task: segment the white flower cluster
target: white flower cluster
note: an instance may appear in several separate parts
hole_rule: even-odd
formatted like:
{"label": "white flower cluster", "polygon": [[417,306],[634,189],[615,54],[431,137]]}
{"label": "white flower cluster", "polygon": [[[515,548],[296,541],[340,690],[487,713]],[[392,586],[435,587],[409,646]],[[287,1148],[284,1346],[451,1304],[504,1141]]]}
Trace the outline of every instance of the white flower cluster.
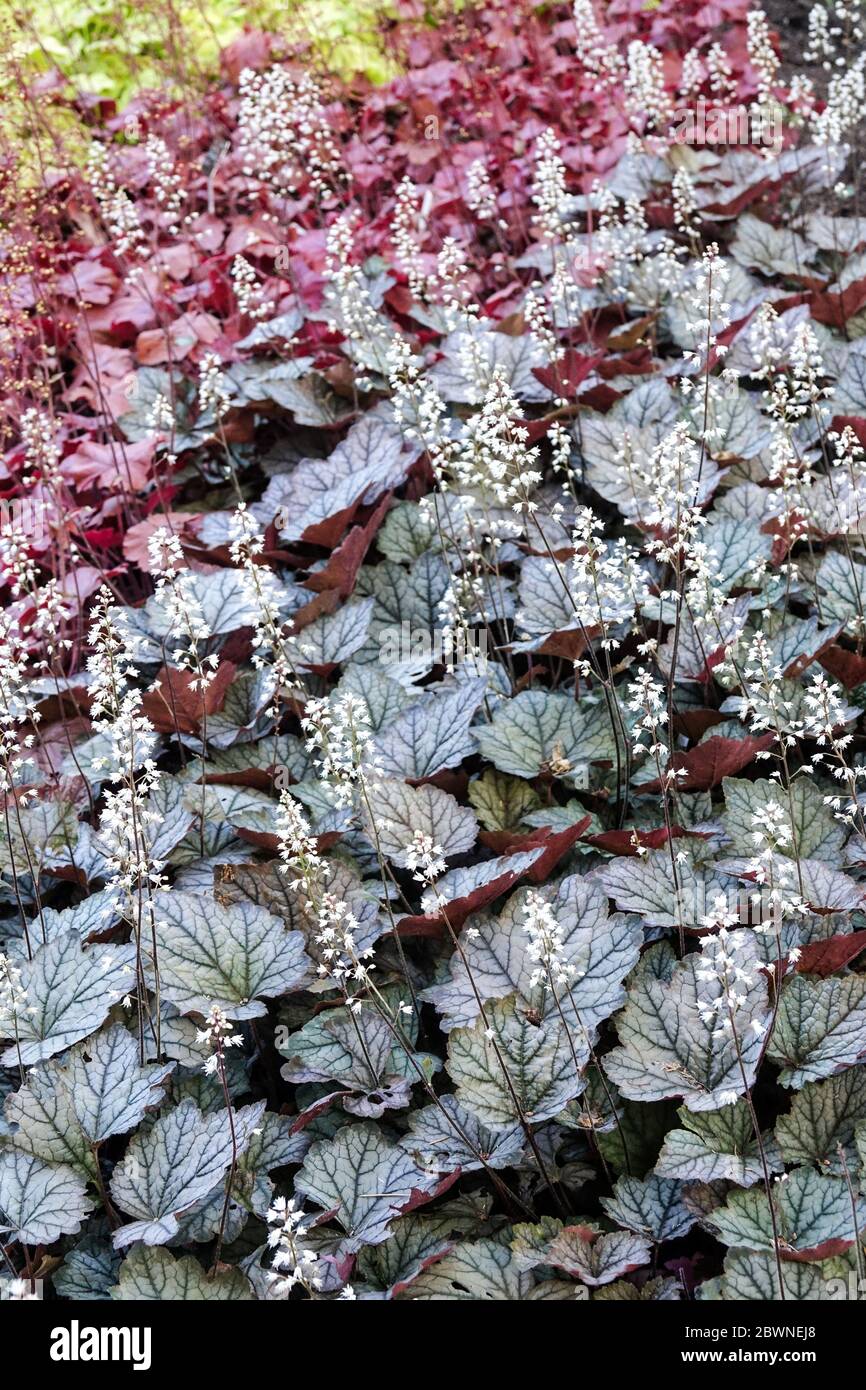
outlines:
{"label": "white flower cluster", "polygon": [[238,503],[232,518],[232,539],[228,550],[233,563],[243,570],[245,593],[255,611],[251,662],[260,671],[270,668],[274,703],[267,712],[273,717],[277,717],[280,698],[289,690],[299,688],[300,683],[295,670],[291,643],[281,609],[282,589],[272,570],[267,565],[256,563],[264,549],[264,538],[257,520],[242,501]]}
{"label": "white flower cluster", "polygon": [[164,140],[151,133],[144,144],[143,150],[155,199],[166,218],[166,232],[172,236],[178,235],[184,202],[183,179]]}
{"label": "white flower cluster", "polygon": [[328,119],[318,81],[313,73],[294,74],[286,67],[276,65],[262,73],[244,68],[239,77],[238,149],[242,170],[246,177],[267,182],[278,194],[294,194],[304,178],[309,178],[314,195],[323,196],[338,186],[342,175],[341,153]]}
{"label": "white flower cluster", "polygon": [[480,222],[494,222],[498,215],[498,206],[496,197],[485,162],[480,158],[473,161],[466,169],[466,187],[465,200],[467,205],[475,214]]}
{"label": "white flower cluster", "polygon": [[356,937],[359,927],[358,921],[346,902],[329,892],[323,892],[318,907],[318,922],[315,942],[320,960],[316,971],[321,978],[328,979],[345,993],[350,1008],[356,1013],[362,1006],[361,998],[351,993],[351,983],[362,986],[367,985],[372,967],[369,963],[374,955],[371,947],[359,950]]}
{"label": "white flower cluster", "polygon": [[537,446],[528,446],[529,432],[522,423],[523,409],[509,382],[505,370],[497,366],[491,374],[481,407],[466,423],[461,451],[455,462],[455,470],[462,485],[468,488],[479,488],[490,494],[497,504],[518,513],[531,514],[537,510],[538,502],[531,496],[542,479]]}
{"label": "white flower cluster", "polygon": [[560,143],[554,131],[548,128],[539,135],[535,149],[532,194],[532,200],[537,210],[535,221],[544,239],[552,242],[567,241],[572,233],[569,216],[570,202],[566,185],[566,168],[560,154]]}
{"label": "white flower cluster", "polygon": [[527,954],[536,967],[530,978],[531,987],[539,986],[543,989],[560,985],[568,986],[576,976],[576,967],[567,958],[562,926],[557,920],[550,902],[538,892],[529,890],[523,905],[523,928],[529,938]]}
{"label": "white flower cluster", "polygon": [[453,463],[456,455],[457,445],[447,425],[447,406],[429,376],[424,372],[422,362],[413,354],[409,345],[403,337],[394,337],[389,356],[389,380],[394,417],[406,441],[419,443],[426,452],[437,481],[444,492],[448,486],[447,472]]}
{"label": "white flower cluster", "polygon": [[272,1267],[278,1276],[278,1288],[270,1290],[271,1297],[278,1296],[286,1297],[298,1284],[310,1292],[321,1288],[323,1280],[317,1269],[318,1254],[304,1244],[310,1229],[302,1209],[297,1207],[294,1198],[276,1197],[266,1213],[269,1229],[267,1243],[270,1250]]}
{"label": "white flower cluster", "polygon": [[97,594],[88,636],[91,653],[88,659],[90,712],[94,730],[103,735],[111,754],[94,759],[94,767],[107,770],[112,780],[118,780],[142,767],[154,769],[151,756],[155,749],[156,737],[153,728],[141,711],[143,695],[137,684],[140,673],[137,664],[143,639],[130,625],[124,610],[116,607],[110,590],[104,585]]}
{"label": "white flower cluster", "polygon": [[576,34],[575,43],[575,53],[582,68],[593,77],[608,84],[613,84],[622,78],[626,66],[615,45],[608,43],[596,16],[591,0],[573,0],[572,12]]}
{"label": "white flower cluster", "polygon": [[707,51],[706,60],[710,89],[714,96],[721,98],[734,96],[737,90],[730,61],[724,47],[716,41]]}
{"label": "white flower cluster", "polygon": [[572,533],[572,543],[575,553],[566,570],[570,597],[577,618],[584,629],[601,628],[601,649],[613,651],[621,644],[608,630],[631,619],[635,611],[649,596],[647,578],[641,566],[639,554],[623,537],[611,542],[603,540],[604,524],[590,507],[582,507],[577,512]]}
{"label": "white flower cluster", "polygon": [[406,273],[410,292],[417,301],[427,298],[430,285],[424,263],[423,246],[427,233],[427,215],[430,203],[430,194],[429,190],[422,196],[410,178],[405,175],[397,188],[391,222],[391,235],[399,264]]}
{"label": "white flower cluster", "polygon": [[758,81],[757,101],[760,106],[766,106],[772,97],[778,75],[779,61],[772,43],[768,18],[762,9],[753,9],[747,13],[747,48],[749,60],[756,74]]}
{"label": "white flower cluster", "polygon": [[86,167],[86,176],[98,205],[104,222],[113,242],[113,248],[118,255],[142,253],[145,247],[146,240],[135,203],[116,181],[108,152],[104,146],[95,143],[90,146]]}
{"label": "white flower cluster", "polygon": [[27,989],[22,983],[22,971],[14,959],[0,952],[0,1017],[3,1021],[4,1036],[15,1036],[17,1031],[15,1021],[27,1014],[34,1014],[38,1011],[35,1006],[28,1003]]}
{"label": "white flower cluster", "polygon": [[637,755],[647,750],[655,759],[667,753],[667,747],[663,732],[668,722],[668,714],[665,688],[644,668],[640,668],[636,681],[629,682],[627,707],[632,712],[640,716],[633,724],[634,751]]}
{"label": "white flower cluster", "polygon": [[[27,655],[14,621],[7,611],[0,614],[0,791],[7,797],[21,778],[31,760],[25,751],[33,745],[34,735],[22,736],[21,727],[25,724],[38,722],[39,717],[29,690]],[[18,793],[19,805],[27,793]]]}
{"label": "white flower cluster", "polygon": [[[750,968],[745,968],[743,951],[747,936],[730,931],[737,920],[737,914],[729,910],[725,897],[721,895],[715,899],[712,911],[702,919],[702,926],[710,933],[701,940],[702,961],[695,978],[706,987],[706,993],[697,1001],[704,1023],[712,1026],[713,1038],[735,1037],[737,1027],[737,1014],[750,1003],[750,995],[756,987],[765,988]],[[762,1037],[766,1030],[761,1020],[754,1018],[747,1025],[748,1030]],[[726,1097],[728,1104],[736,1101],[738,1093],[734,1092]]]}
{"label": "white flower cluster", "polygon": [[698,492],[701,464],[701,452],[690,434],[688,422],[680,420],[653,452],[643,479],[650,497],[645,519],[659,534],[647,541],[646,550],[660,560],[679,567],[684,551],[687,556],[691,546],[706,522],[704,514],[698,503]]}
{"label": "white flower cluster", "polygon": [[[355,226],[358,214],[346,213],[337,217],[328,228],[326,243],[325,279],[328,285],[329,299],[337,311],[329,322],[330,330],[341,332],[347,340],[350,350],[359,363],[372,366],[381,372],[387,372],[393,331],[383,316],[378,313],[372,301],[369,285],[362,267],[353,261]],[[359,390],[368,389],[372,382],[362,375],[355,381]]]}
{"label": "white flower cluster", "polygon": [[175,646],[171,652],[171,659],[182,669],[194,675],[190,687],[203,693],[212,681],[219,662],[218,653],[202,654],[199,648],[209,641],[211,633],[198,598],[191,583],[179,538],[165,527],[158,527],[147,540],[151,572],[156,576],[156,599],[169,634],[176,633],[183,636],[184,644]]}
{"label": "white flower cluster", "polygon": [[243,255],[239,254],[233,257],[231,268],[232,287],[238,309],[241,314],[253,319],[264,319],[274,312],[274,304],[265,298],[255,270],[248,260]]}
{"label": "white flower cluster", "polygon": [[202,356],[199,367],[198,402],[201,413],[212,412],[218,421],[228,412],[231,399],[227,381],[223,371],[223,364],[218,355],[212,352],[207,352]]}
{"label": "white flower cluster", "polygon": [[436,260],[436,278],[443,307],[445,324],[448,331],[454,331],[462,324],[477,317],[480,307],[472,301],[471,293],[467,280],[469,269],[464,250],[454,237],[445,237]]}
{"label": "white flower cluster", "polygon": [[813,114],[810,124],[813,140],[818,145],[844,148],[846,138],[860,122],[866,100],[866,52],[862,52],[842,71],[835,73],[830,81],[823,108]]}
{"label": "white flower cluster", "polygon": [[416,881],[431,885],[445,870],[446,866],[441,846],[435,843],[433,837],[419,829],[415,829],[409,842],[404,851],[405,866],[411,870]]}
{"label": "white flower cluster", "polygon": [[646,129],[663,129],[670,120],[670,104],[665,87],[663,55],[652,45],[637,39],[629,43],[627,54],[627,72],[625,80],[625,89],[628,107],[634,117],[638,119]]}
{"label": "white flower cluster", "polygon": [[761,890],[756,897],[761,906],[760,919],[756,924],[756,930],[769,934],[778,933],[784,920],[796,914],[805,914],[808,910],[795,884],[796,864],[784,852],[793,842],[790,820],[785,810],[775,801],[771,801],[752,814],[752,838],[756,848],[747,865],[747,870]]}
{"label": "white flower cluster", "polygon": [[332,786],[337,805],[349,806],[354,803],[356,789],[367,774],[375,769],[368,709],[366,703],[351,691],[332,698],[309,699],[300,725],[306,734],[306,747],[316,758],[322,778]]}
{"label": "white flower cluster", "polygon": [[49,415],[32,407],[22,413],[20,421],[21,438],[24,445],[27,473],[22,480],[29,485],[38,480],[43,482],[57,484],[61,481],[59,471],[60,451],[56,441],[54,424]]}
{"label": "white flower cluster", "polygon": [[213,1004],[206,1017],[204,1028],[196,1031],[197,1042],[208,1046],[213,1051],[203,1065],[203,1070],[206,1075],[213,1075],[220,1071],[223,1064],[223,1049],[243,1046],[243,1037],[241,1033],[233,1031],[234,1025],[219,1006]]}

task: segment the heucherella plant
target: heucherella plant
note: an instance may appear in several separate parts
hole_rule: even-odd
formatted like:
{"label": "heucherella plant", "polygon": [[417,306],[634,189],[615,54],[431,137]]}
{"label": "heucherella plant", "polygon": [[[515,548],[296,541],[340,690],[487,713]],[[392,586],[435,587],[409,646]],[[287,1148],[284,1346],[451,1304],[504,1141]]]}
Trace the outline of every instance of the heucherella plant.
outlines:
{"label": "heucherella plant", "polygon": [[126,110],[87,100],[87,148],[64,157],[66,94],[3,59],[26,106],[38,180],[4,162],[0,361],[4,374],[0,556],[0,1298],[29,1297],[41,1280],[51,1301],[820,1301],[866,1276],[866,757],[866,224],[856,200],[866,59],[857,9],[824,4],[808,19],[808,72],[748,2],[490,4],[462,10],[397,4],[383,32],[399,75],[377,87],[343,80],[292,40],[251,29],[224,51],[219,75],[143,94]]}

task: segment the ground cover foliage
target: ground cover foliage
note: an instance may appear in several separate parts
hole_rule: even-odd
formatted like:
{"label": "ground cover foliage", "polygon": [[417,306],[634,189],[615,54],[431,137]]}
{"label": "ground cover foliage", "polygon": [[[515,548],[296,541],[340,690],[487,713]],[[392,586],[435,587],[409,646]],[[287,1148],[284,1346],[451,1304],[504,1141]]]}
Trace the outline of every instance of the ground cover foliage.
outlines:
{"label": "ground cover foliage", "polygon": [[[80,171],[41,145],[39,184],[5,173],[1,350],[5,375],[0,662],[0,1040],[0,1231],[4,1298],[29,1297],[33,1278],[62,1300],[796,1300],[844,1297],[862,1276],[866,1147],[866,837],[862,716],[866,702],[866,226],[855,187],[865,67],[857,9],[813,11],[806,53],[818,82],[781,70],[768,18],[743,3],[577,4],[573,7],[491,4],[428,16],[416,5],[396,6],[388,48],[401,73],[382,86],[324,75],[251,29],[222,51],[220,72],[194,104],[156,91],[85,106],[90,144]],[[33,99],[68,115],[66,85],[42,73]]]}

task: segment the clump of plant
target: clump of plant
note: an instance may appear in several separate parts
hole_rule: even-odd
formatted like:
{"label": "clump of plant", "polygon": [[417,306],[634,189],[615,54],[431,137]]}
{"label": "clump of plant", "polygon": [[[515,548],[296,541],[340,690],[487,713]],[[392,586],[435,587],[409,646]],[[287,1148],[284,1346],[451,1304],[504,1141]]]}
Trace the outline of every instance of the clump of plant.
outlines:
{"label": "clump of plant", "polygon": [[61,1299],[830,1299],[863,1275],[866,1012],[863,771],[866,233],[851,183],[866,58],[845,33],[827,89],[783,77],[766,15],[670,1],[636,15],[578,0],[573,8],[491,5],[425,23],[406,5],[391,37],[407,71],[374,90],[278,57],[259,33],[232,48],[196,110],[159,92],[93,116],[83,172],[51,166],[23,198],[9,171],[1,349],[14,384],[5,421],[2,529],[0,921],[0,1224],[10,1297],[44,1278]]}

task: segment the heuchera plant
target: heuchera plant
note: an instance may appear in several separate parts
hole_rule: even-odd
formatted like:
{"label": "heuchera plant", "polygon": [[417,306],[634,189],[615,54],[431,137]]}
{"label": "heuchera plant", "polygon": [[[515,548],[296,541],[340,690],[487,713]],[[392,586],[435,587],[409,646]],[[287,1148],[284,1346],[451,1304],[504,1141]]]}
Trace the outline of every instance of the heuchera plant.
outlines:
{"label": "heuchera plant", "polygon": [[[495,1],[426,23],[420,5],[402,4],[387,41],[402,74],[380,88],[334,79],[258,31],[223,50],[221,75],[195,103],[160,92],[86,107],[91,151],[78,173],[41,144],[41,183],[24,187],[6,170],[1,346],[7,382],[2,488],[0,927],[0,1236],[4,1297],[28,1297],[37,1276],[61,1299],[822,1299],[862,1277],[866,1146],[866,834],[862,719],[866,702],[866,226],[851,186],[866,70],[858,25],[815,10],[808,37],[816,81],[782,68],[767,16],[738,0],[543,6]],[[48,121],[64,90],[43,75],[31,96]]]}

